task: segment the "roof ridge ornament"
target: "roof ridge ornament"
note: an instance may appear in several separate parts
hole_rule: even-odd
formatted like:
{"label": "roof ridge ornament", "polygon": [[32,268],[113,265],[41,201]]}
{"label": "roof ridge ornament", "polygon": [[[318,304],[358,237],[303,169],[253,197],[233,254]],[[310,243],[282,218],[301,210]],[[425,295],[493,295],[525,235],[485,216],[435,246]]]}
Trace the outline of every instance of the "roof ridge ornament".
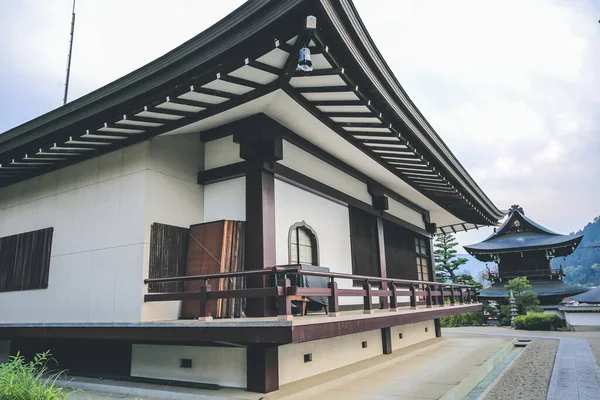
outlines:
{"label": "roof ridge ornament", "polygon": [[523,215],[525,215],[523,208],[517,204],[513,204],[510,208],[509,210],[509,214],[511,214],[515,212],[516,211],[522,214]]}

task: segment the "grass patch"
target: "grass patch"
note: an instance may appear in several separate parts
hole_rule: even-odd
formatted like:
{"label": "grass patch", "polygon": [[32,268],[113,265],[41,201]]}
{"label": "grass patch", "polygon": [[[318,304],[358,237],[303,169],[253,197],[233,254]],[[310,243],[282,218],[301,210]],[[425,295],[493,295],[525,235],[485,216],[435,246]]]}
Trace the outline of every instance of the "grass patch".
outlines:
{"label": "grass patch", "polygon": [[60,372],[52,372],[48,369],[47,364],[51,356],[49,352],[37,354],[32,361],[28,362],[19,353],[15,356],[10,357],[9,361],[0,365],[0,400],[66,400],[70,393],[68,390],[55,386],[55,382],[64,373]]}

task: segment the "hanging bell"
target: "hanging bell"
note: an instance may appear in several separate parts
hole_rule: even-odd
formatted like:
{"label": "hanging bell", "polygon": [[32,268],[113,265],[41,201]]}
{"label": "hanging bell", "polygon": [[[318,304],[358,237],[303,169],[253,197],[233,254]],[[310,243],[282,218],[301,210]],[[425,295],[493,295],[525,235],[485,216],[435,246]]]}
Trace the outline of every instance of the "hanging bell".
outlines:
{"label": "hanging bell", "polygon": [[307,47],[302,47],[299,53],[298,68],[302,70],[302,71],[309,72],[313,70],[310,49]]}

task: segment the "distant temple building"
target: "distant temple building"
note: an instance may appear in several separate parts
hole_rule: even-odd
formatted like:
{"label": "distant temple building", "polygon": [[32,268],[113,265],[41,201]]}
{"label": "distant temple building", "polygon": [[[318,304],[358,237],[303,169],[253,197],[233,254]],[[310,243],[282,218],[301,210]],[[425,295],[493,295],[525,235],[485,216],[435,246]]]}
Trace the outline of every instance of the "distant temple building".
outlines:
{"label": "distant temple building", "polygon": [[552,309],[566,297],[580,293],[585,292],[587,288],[571,286],[562,281],[564,274],[562,269],[551,269],[550,260],[555,257],[564,257],[572,253],[582,240],[583,235],[561,235],[551,231],[528,218],[521,207],[514,204],[509,211],[508,218],[490,237],[479,243],[464,247],[467,252],[479,260],[485,262],[493,261],[498,264],[498,272],[490,272],[491,286],[480,293],[481,299],[496,300],[506,297],[504,286],[510,279],[521,276],[528,278],[540,302],[543,309]]}

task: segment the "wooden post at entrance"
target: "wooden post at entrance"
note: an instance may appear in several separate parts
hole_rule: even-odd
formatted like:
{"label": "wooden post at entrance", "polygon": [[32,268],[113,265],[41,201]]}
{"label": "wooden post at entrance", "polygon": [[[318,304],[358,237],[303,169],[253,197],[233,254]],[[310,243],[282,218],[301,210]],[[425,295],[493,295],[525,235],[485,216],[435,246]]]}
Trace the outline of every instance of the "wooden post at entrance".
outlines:
{"label": "wooden post at entrance", "polygon": [[[247,160],[246,183],[246,213],[245,270],[271,269],[276,264],[275,231],[274,178],[273,166],[275,162],[282,159],[282,139],[274,134],[264,119],[258,118],[246,125],[248,131],[234,133],[234,141],[240,144],[240,158]],[[274,316],[276,312],[272,299],[264,298],[249,298],[247,302],[246,315],[251,317]],[[260,288],[272,285],[266,277],[247,277],[247,288]]]}

